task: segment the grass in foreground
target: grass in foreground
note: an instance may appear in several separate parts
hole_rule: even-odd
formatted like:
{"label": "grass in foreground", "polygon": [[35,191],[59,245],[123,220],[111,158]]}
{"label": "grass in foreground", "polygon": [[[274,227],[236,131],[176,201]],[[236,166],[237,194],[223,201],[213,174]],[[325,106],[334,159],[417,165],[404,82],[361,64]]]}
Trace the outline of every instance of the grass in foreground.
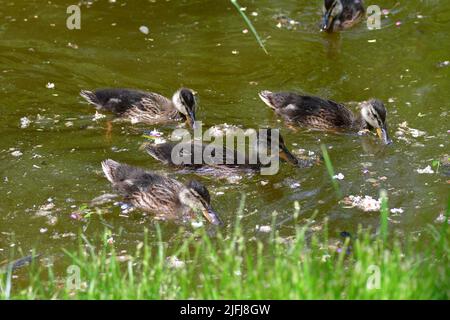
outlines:
{"label": "grass in foreground", "polygon": [[330,245],[326,230],[319,235],[308,236],[308,226],[298,227],[295,236],[289,239],[282,238],[274,231],[269,239],[250,241],[244,237],[237,221],[234,233],[225,239],[220,235],[211,239],[202,229],[169,251],[162,242],[152,243],[145,241],[139,245],[131,256],[124,257],[117,254],[113,245],[107,243],[108,231],[105,235],[103,243],[96,249],[85,239],[77,252],[67,252],[67,274],[55,274],[54,269],[31,265],[29,278],[25,287],[15,287],[15,279],[11,280],[11,271],[0,275],[0,298],[13,299],[223,299],[450,299],[450,272],[448,257],[450,249],[448,234],[449,225],[445,223],[439,230],[431,226],[427,242],[407,242],[402,244],[391,239],[383,242],[383,237],[375,237],[367,231],[362,231],[350,243],[348,239],[339,249]]}

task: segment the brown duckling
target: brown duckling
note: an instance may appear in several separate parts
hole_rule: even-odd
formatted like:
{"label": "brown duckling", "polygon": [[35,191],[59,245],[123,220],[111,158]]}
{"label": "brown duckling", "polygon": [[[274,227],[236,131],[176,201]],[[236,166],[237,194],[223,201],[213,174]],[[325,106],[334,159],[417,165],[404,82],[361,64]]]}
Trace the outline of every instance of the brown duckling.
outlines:
{"label": "brown duckling", "polygon": [[380,139],[386,144],[392,144],[388,134],[386,118],[387,111],[384,105],[380,100],[374,99],[360,103],[360,115],[356,116],[344,105],[331,100],[328,100],[317,97],[304,95],[288,92],[273,93],[269,91],[263,91],[258,94],[263,102],[273,109],[278,115],[282,116],[285,120],[298,126],[322,130],[347,130],[357,132],[364,130],[375,130]]}
{"label": "brown duckling", "polygon": [[90,103],[96,106],[97,109],[109,111],[114,113],[118,116],[129,120],[133,123],[140,123],[153,124],[177,121],[186,121],[191,127],[195,127],[197,103],[194,90],[183,88],[179,89],[173,96],[171,100],[157,93],[140,91],[131,89],[114,89],[100,89],[93,91],[82,90],[79,94]]}
{"label": "brown duckling", "polygon": [[222,223],[219,217],[212,208],[210,202],[210,196],[208,191],[204,185],[197,181],[191,181],[185,185],[174,179],[135,167],[124,164],[109,159],[102,162],[102,168],[107,179],[111,182],[113,186],[130,204],[139,209],[153,213],[160,217],[170,219],[194,219],[199,212],[211,223],[215,225],[221,225]]}
{"label": "brown duckling", "polygon": [[322,21],[321,26],[321,31],[332,32],[347,29],[353,26],[359,22],[364,17],[365,13],[364,5],[362,0],[324,0],[323,12],[324,12]]}
{"label": "brown duckling", "polygon": [[[257,171],[268,164],[263,162],[260,157],[262,155],[266,156],[271,154],[269,150],[273,150],[278,153],[280,159],[295,166],[302,167],[309,167],[313,164],[307,160],[297,159],[288,149],[278,129],[272,129],[268,128],[256,133],[256,146],[254,156],[240,153],[236,148],[229,148],[225,146],[209,145],[200,141],[176,142],[169,142],[161,144],[144,144],[143,149],[150,155],[157,160],[171,166],[176,166],[194,169],[207,174],[208,171],[233,169]],[[195,153],[200,156],[195,157]]]}

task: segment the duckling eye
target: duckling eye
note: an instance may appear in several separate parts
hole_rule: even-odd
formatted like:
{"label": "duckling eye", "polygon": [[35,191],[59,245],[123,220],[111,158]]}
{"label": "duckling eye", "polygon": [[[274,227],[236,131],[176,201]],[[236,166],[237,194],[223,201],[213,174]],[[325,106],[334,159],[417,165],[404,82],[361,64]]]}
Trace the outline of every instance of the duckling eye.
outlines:
{"label": "duckling eye", "polygon": [[372,111],[370,112],[370,116],[372,120],[377,122],[378,125],[381,129],[382,125],[382,122],[377,113],[376,113]]}

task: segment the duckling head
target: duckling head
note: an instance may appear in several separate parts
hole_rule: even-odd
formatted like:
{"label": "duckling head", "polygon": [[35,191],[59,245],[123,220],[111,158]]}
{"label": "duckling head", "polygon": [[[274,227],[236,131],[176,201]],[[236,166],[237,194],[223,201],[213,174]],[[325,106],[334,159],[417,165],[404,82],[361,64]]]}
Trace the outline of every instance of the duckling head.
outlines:
{"label": "duckling head", "polygon": [[257,132],[258,152],[266,152],[272,148],[272,144],[278,145],[279,158],[289,163],[294,165],[298,165],[299,161],[289,150],[285,144],[284,140],[280,133],[279,134],[279,129],[266,128]]}
{"label": "duckling head", "polygon": [[323,15],[323,19],[321,25],[321,31],[333,32],[333,30],[335,26],[338,22],[337,20],[342,13],[344,9],[343,5],[342,0],[324,0]]}
{"label": "duckling head", "polygon": [[217,225],[223,225],[223,223],[216,212],[212,208],[210,201],[210,195],[206,187],[200,182],[195,180],[190,180],[186,185],[186,189],[182,190],[179,196],[180,202],[189,207],[195,212],[201,212],[206,219],[212,224]]}
{"label": "duckling head", "polygon": [[386,144],[391,144],[392,140],[389,138],[386,119],[387,111],[382,101],[375,99],[371,99],[371,100],[360,103],[361,111],[361,117],[362,119],[370,130],[375,130],[380,139]]}
{"label": "duckling head", "polygon": [[173,96],[172,101],[175,107],[180,113],[184,115],[189,126],[195,129],[196,113],[197,105],[196,96],[195,98],[196,93],[192,90],[187,88],[180,88]]}

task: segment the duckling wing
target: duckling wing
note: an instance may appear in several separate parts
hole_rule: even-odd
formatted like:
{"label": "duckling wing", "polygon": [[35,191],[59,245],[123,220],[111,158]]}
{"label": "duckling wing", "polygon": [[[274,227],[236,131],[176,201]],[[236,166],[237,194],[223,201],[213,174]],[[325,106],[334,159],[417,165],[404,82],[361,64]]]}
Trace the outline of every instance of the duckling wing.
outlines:
{"label": "duckling wing", "polygon": [[312,96],[307,96],[291,95],[285,99],[283,104],[276,109],[276,112],[289,121],[298,123],[309,127],[320,128],[342,127],[351,126],[354,120],[353,113],[344,106],[331,100],[328,100]]}
{"label": "duckling wing", "polygon": [[161,213],[172,214],[180,204],[178,194],[183,187],[183,185],[177,181],[169,178],[158,182],[145,185],[141,185],[139,192],[135,192],[130,196],[134,205],[148,211],[152,211],[156,213]]}
{"label": "duckling wing", "polygon": [[80,95],[86,99],[89,102],[93,104],[98,108],[110,111],[120,115],[128,111],[133,108],[137,108],[143,111],[146,111],[150,109],[164,109],[171,105],[171,101],[165,97],[155,93],[146,92],[128,89],[100,89],[93,92],[89,91],[81,91]]}

